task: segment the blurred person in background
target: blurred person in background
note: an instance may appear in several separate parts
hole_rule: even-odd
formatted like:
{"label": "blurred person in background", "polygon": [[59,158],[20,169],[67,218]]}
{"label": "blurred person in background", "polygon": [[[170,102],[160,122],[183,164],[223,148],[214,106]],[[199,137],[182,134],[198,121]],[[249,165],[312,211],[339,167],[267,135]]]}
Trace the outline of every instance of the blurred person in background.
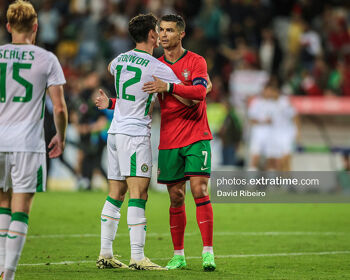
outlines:
{"label": "blurred person in background", "polygon": [[261,69],[265,71],[271,75],[279,76],[280,75],[279,71],[282,60],[283,54],[278,42],[273,33],[273,30],[269,28],[264,28],[261,32],[261,41],[259,49],[259,53],[260,63]]}
{"label": "blurred person in background", "polygon": [[226,116],[222,125],[217,135],[221,138],[222,144],[222,156],[223,160],[222,165],[236,165],[238,162],[237,154],[237,150],[241,141],[242,137],[242,125],[241,121],[236,112],[234,108],[233,108],[228,100],[224,101],[226,112]]}
{"label": "blurred person in background", "polygon": [[91,190],[92,186],[91,183],[93,175],[95,169],[98,169],[102,176],[107,180],[107,175],[101,164],[102,156],[106,143],[101,137],[100,133],[103,131],[107,124],[108,120],[104,113],[98,110],[95,105],[94,102],[99,83],[99,77],[96,72],[92,72],[87,75],[83,82],[84,88],[80,91],[79,95],[74,98],[72,106],[73,108],[71,115],[71,119],[73,124],[76,128],[80,136],[80,141],[77,145],[79,149],[77,168],[77,172],[80,176],[78,183],[78,189],[85,190]]}
{"label": "blurred person in background", "polygon": [[43,46],[46,49],[53,52],[56,50],[56,47],[59,40],[59,27],[61,22],[61,18],[59,13],[53,6],[53,0],[45,0],[43,4],[42,9],[39,10],[38,14],[38,18],[40,26],[39,31],[38,37],[39,41]]}
{"label": "blurred person in background", "polygon": [[300,60],[302,67],[309,71],[312,71],[317,57],[321,55],[322,53],[322,48],[319,34],[313,30],[308,22],[304,20],[303,22],[302,20],[303,33],[301,34],[300,41],[301,46],[300,53]]}
{"label": "blurred person in background", "polygon": [[[271,126],[274,103],[272,99],[273,95],[269,83],[264,88],[261,95],[254,98],[251,102],[249,106],[248,113],[248,117],[251,125],[249,150],[250,156],[250,161],[248,170],[252,171],[263,170],[270,170],[275,169],[274,158],[275,160],[275,151],[273,146],[272,148],[270,142],[273,140],[271,136]],[[261,160],[264,159],[265,161],[261,166]]]}
{"label": "blurred person in background", "polygon": [[276,79],[268,84],[268,91],[269,89],[272,105],[270,137],[269,144],[274,156],[273,169],[279,171],[291,171],[291,156],[293,152],[295,143],[300,137],[300,132],[298,118],[296,111],[290,102],[288,96],[281,95],[278,81]]}

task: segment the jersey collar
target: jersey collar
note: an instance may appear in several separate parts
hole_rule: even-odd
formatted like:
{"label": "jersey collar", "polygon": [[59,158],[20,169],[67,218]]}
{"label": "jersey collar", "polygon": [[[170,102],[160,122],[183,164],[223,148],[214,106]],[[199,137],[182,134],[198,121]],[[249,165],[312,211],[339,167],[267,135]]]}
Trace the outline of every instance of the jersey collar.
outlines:
{"label": "jersey collar", "polygon": [[164,60],[169,64],[173,65],[174,64],[183,58],[188,52],[186,49],[183,54],[174,62],[170,62],[170,61],[166,59],[165,54],[164,56]]}
{"label": "jersey collar", "polygon": [[151,54],[145,51],[141,50],[135,48],[134,51],[144,53],[151,55]]}

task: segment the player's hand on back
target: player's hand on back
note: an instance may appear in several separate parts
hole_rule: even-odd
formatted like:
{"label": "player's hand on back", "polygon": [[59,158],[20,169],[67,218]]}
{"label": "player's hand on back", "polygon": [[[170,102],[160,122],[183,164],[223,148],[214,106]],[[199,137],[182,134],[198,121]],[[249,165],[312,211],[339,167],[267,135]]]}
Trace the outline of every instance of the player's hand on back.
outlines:
{"label": "player's hand on back", "polygon": [[101,89],[99,89],[99,96],[96,98],[95,103],[96,107],[100,110],[107,109],[109,105],[109,99],[105,92]]}
{"label": "player's hand on back", "polygon": [[154,81],[148,82],[143,85],[142,89],[143,91],[149,93],[147,94],[158,93],[166,92],[167,90],[167,83],[154,76],[153,75]]}
{"label": "player's hand on back", "polygon": [[58,134],[56,134],[52,139],[48,146],[49,150],[50,149],[49,153],[49,157],[51,158],[55,158],[60,156],[63,152],[65,147],[65,141],[62,136],[61,136]]}

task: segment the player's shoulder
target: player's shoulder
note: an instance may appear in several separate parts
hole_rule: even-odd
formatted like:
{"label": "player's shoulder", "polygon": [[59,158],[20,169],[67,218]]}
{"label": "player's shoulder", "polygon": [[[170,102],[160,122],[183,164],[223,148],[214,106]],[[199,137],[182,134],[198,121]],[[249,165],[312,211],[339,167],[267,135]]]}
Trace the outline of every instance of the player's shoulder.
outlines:
{"label": "player's shoulder", "polygon": [[183,57],[184,61],[190,69],[193,69],[193,71],[199,71],[207,68],[207,64],[205,58],[200,55],[194,52],[186,50],[186,52]]}
{"label": "player's shoulder", "polygon": [[204,59],[204,57],[196,53],[189,50],[186,50],[187,53],[186,54],[189,58],[198,59]]}
{"label": "player's shoulder", "polygon": [[194,61],[196,63],[206,63],[205,58],[202,56],[194,52],[187,50],[186,49],[186,53],[185,57],[186,59]]}

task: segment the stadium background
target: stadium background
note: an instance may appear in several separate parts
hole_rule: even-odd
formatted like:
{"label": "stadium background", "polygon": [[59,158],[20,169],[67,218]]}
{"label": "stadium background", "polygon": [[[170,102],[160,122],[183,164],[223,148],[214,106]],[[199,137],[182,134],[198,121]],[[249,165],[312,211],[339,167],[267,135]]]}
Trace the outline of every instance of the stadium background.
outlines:
{"label": "stadium background", "polygon": [[[170,13],[183,14],[187,24],[184,47],[205,57],[214,88],[207,98],[209,122],[215,136],[212,142],[213,156],[213,170],[240,170],[247,160],[246,118],[246,96],[260,93],[261,86],[254,82],[252,89],[241,88],[235,74],[246,70],[253,71],[258,79],[262,75],[278,77],[284,93],[290,95],[293,104],[301,116],[301,138],[295,147],[292,170],[350,170],[349,155],[350,90],[350,1],[302,0],[130,0],[73,1],[63,0],[59,1],[31,1],[38,12],[39,20],[38,45],[52,51],[58,56],[66,75],[65,95],[70,115],[67,146],[62,160],[53,160],[50,167],[49,190],[75,190],[89,186],[89,182],[82,178],[82,162],[89,162],[85,172],[95,168],[92,184],[94,192],[84,193],[51,192],[37,196],[31,218],[31,229],[19,270],[18,279],[97,279],[116,276],[112,271],[99,275],[93,265],[99,242],[99,215],[105,195],[106,185],[103,175],[106,165],[104,147],[110,112],[96,113],[92,100],[97,88],[101,87],[114,94],[113,79],[105,69],[113,57],[133,47],[127,32],[127,25],[130,18],[140,13],[151,12],[158,16]],[[350,225],[348,205],[214,205],[216,242],[219,270],[211,277],[219,279],[343,279],[350,277],[348,251]],[[156,249],[151,252],[163,265],[171,251],[167,220],[168,195],[151,191],[148,214],[151,233],[145,246]],[[242,139],[231,141],[239,141],[234,165],[223,165],[223,136],[220,132],[229,101],[243,125]],[[186,242],[189,256],[200,250],[200,236],[195,225],[193,203],[189,195],[186,202],[189,208]],[[155,176],[160,120],[159,107],[153,112],[152,136]],[[8,43],[10,38],[5,29],[7,5],[12,1],[1,0],[0,5],[0,44]],[[199,279],[200,260],[193,257],[188,262],[194,266],[194,271],[177,274],[161,274],[164,277]],[[122,236],[118,251],[129,251],[125,221],[122,221],[118,235]],[[307,32],[313,37],[308,44],[301,44],[301,38]],[[310,257],[285,257],[299,252]],[[95,127],[93,134],[86,130],[87,123]],[[151,273],[141,276],[152,279],[158,275]],[[50,103],[47,99],[47,116],[50,117]],[[153,179],[152,188],[162,189]],[[133,278],[139,277],[128,273],[122,277]],[[58,266],[39,266],[51,263]],[[162,55],[159,48],[154,55]]]}

